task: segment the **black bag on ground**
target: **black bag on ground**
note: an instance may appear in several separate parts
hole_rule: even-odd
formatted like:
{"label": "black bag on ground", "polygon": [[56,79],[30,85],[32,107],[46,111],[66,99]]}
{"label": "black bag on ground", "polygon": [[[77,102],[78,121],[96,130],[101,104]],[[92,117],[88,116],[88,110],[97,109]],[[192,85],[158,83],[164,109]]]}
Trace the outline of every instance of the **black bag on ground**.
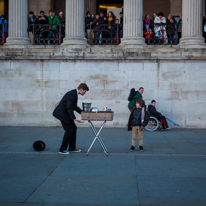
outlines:
{"label": "black bag on ground", "polygon": [[136,93],[135,89],[133,87],[130,91],[129,98],[128,96],[128,101],[132,101],[133,98]]}

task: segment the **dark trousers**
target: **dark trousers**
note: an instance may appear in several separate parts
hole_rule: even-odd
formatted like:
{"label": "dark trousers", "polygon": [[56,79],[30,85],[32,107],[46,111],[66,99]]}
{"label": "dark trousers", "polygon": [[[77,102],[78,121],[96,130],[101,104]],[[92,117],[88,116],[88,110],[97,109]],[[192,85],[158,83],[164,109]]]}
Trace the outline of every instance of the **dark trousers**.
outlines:
{"label": "dark trousers", "polygon": [[70,151],[76,149],[76,134],[77,128],[73,120],[71,120],[69,121],[71,122],[67,123],[61,121],[61,123],[65,131],[65,133],[63,139],[62,144],[60,148],[60,151],[67,150],[68,146]]}
{"label": "dark trousers", "polygon": [[164,120],[165,124],[163,124],[163,127],[164,129],[168,128],[168,124],[166,118],[163,116],[158,116],[157,118],[159,121]]}

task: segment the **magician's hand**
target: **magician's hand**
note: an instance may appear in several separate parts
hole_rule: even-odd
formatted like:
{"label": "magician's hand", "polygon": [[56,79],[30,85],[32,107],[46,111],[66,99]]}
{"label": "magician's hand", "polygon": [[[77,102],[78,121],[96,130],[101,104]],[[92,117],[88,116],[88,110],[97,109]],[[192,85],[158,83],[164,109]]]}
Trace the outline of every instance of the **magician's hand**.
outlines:
{"label": "magician's hand", "polygon": [[84,121],[77,119],[74,120],[79,123],[84,123]]}

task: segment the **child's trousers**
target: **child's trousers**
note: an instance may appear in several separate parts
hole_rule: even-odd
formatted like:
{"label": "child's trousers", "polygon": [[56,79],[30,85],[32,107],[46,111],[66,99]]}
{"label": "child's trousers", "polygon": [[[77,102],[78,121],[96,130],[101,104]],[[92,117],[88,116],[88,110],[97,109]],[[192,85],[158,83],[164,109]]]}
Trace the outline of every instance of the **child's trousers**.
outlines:
{"label": "child's trousers", "polygon": [[139,146],[143,146],[143,131],[144,130],[140,131],[140,126],[133,126],[132,129],[132,146],[134,146],[135,148],[136,142],[137,137],[138,135],[139,142]]}

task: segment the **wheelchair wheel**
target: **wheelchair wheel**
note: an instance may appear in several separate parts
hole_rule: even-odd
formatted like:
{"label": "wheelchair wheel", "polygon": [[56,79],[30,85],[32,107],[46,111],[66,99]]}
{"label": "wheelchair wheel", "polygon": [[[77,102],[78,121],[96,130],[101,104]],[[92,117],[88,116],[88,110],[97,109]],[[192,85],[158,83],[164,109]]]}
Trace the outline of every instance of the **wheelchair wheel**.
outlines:
{"label": "wheelchair wheel", "polygon": [[154,117],[150,117],[149,121],[146,127],[144,128],[149,131],[154,131],[158,129],[159,125],[159,121]]}

